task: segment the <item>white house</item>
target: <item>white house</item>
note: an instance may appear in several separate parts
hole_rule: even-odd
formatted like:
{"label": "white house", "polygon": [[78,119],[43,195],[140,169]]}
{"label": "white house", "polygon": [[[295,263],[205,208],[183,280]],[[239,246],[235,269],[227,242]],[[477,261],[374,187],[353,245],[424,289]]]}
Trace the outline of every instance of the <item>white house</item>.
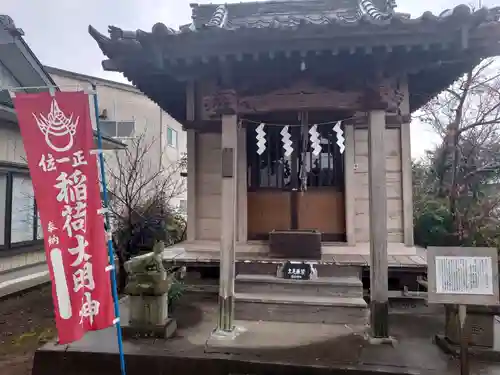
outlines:
{"label": "white house", "polygon": [[[90,89],[92,84],[96,85],[98,96],[98,109],[101,116],[101,130],[108,136],[121,141],[130,146],[132,138],[144,135],[144,142],[149,148],[147,158],[147,168],[151,168],[151,173],[160,168],[164,170],[177,163],[186,153],[186,134],[180,123],[175,120],[134,86],[46,66],[46,70],[62,91],[71,91],[79,89]],[[171,205],[186,211],[186,191],[172,198]],[[114,163],[108,158],[108,167]]]}
{"label": "white house", "polygon": [[[46,90],[48,86],[59,87],[63,92],[90,87],[90,82],[96,84],[101,111],[108,112],[107,121],[103,121],[103,149],[118,149],[126,147],[130,138],[144,132],[148,139],[155,141],[148,154],[153,169],[175,163],[186,152],[186,138],[181,125],[164,112],[143,94],[132,86],[53,68],[44,67],[36,57],[23,39],[23,31],[16,27],[10,16],[0,15],[0,297],[23,288],[49,281],[45,258],[42,236],[39,224],[31,180],[26,161],[25,152],[17,120],[8,89],[24,87],[24,91],[33,92]],[[186,207],[185,194],[175,198],[171,203],[182,208]]]}

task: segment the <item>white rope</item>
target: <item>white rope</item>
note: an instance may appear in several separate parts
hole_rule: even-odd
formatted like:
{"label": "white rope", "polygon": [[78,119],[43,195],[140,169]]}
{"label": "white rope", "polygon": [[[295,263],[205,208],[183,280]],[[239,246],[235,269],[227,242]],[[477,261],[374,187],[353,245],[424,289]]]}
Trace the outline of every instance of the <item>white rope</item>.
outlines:
{"label": "white rope", "polygon": [[[299,124],[284,124],[270,123],[263,121],[256,121],[248,119],[240,119],[241,124],[242,123],[244,122],[259,125],[263,124],[266,126],[273,126],[282,127],[286,126],[293,127],[299,127],[303,125]],[[336,122],[341,122],[346,121],[352,119],[359,118],[359,116],[353,116],[342,119],[324,122],[316,123],[314,124],[318,126],[325,125],[332,125],[338,123]]]}

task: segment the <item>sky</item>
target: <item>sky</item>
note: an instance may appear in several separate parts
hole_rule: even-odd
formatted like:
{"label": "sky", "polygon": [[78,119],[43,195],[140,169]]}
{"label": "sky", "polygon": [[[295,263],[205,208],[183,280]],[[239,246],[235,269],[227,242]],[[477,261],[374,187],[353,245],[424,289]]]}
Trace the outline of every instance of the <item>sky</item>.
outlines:
{"label": "sky", "polygon": [[[103,72],[101,65],[104,56],[93,39],[89,36],[87,29],[90,24],[106,35],[109,24],[127,30],[141,29],[149,32],[156,22],[162,22],[168,26],[176,28],[180,25],[189,23],[191,10],[189,4],[197,0],[16,0],[12,1],[0,0],[0,14],[6,14],[12,17],[17,27],[24,29],[26,41],[43,64],[76,72],[123,82],[128,82],[120,73]],[[461,3],[471,4],[477,6],[480,0],[405,0],[397,0],[398,12],[410,13],[415,18],[428,9],[437,15],[443,10],[451,8]],[[416,158],[423,156],[426,149],[431,148],[439,140],[432,131],[416,121],[411,124],[412,142],[412,156]],[[493,6],[496,0],[482,0],[482,6]],[[198,0],[198,3],[209,3],[210,1]],[[227,0],[220,3],[241,2]]]}

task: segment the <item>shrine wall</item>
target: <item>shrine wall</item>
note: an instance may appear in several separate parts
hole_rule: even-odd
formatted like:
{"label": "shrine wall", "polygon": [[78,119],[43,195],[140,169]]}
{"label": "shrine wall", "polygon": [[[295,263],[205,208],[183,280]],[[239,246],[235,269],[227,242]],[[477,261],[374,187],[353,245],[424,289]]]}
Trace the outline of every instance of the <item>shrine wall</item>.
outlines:
{"label": "shrine wall", "polygon": [[211,240],[220,241],[221,219],[221,190],[222,186],[221,169],[221,133],[196,133],[196,200],[196,240]]}
{"label": "shrine wall", "polygon": [[[388,242],[395,242],[399,243],[403,242],[403,210],[401,148],[401,128],[386,129],[386,174],[387,197],[387,216]],[[368,176],[368,129],[357,127],[354,132],[354,151],[355,161],[354,181],[355,191],[354,195],[355,201],[355,234],[356,242],[369,242],[369,199]]]}

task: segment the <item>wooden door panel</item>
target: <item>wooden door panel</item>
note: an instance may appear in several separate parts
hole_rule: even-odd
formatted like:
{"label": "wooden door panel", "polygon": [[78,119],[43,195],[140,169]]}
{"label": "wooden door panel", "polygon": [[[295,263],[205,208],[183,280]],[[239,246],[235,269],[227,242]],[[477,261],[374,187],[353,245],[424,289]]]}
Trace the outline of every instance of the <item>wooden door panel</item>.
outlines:
{"label": "wooden door panel", "polygon": [[326,234],[345,234],[346,230],[345,223],[345,208],[344,193],[331,189],[310,189],[305,192],[298,194],[298,229],[314,229]]}
{"label": "wooden door panel", "polygon": [[290,229],[291,206],[290,205],[290,192],[275,190],[260,190],[255,192],[248,192],[247,198],[248,200],[247,204],[248,218],[248,238],[251,240],[268,238],[268,233],[274,230],[286,230]]}

